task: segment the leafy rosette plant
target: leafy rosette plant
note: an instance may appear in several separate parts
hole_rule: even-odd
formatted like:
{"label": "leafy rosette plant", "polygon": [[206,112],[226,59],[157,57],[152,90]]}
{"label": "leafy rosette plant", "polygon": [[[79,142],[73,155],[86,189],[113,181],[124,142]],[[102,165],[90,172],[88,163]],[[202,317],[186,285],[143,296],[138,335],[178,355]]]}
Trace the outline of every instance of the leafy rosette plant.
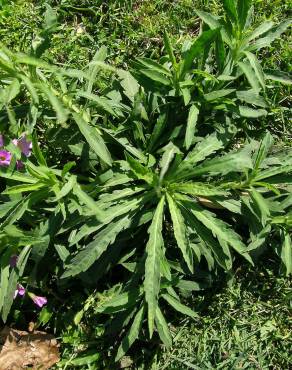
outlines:
{"label": "leafy rosette plant", "polygon": [[[180,55],[176,54],[166,33],[164,39],[167,56],[158,61],[145,58],[137,59],[130,72],[115,68],[105,63],[107,49],[102,47],[82,71],[57,67],[39,59],[49,40],[49,34],[56,26],[56,19],[48,7],[43,42],[35,47],[29,55],[15,54],[3,47],[0,53],[0,121],[1,125],[0,148],[0,239],[1,271],[0,310],[3,321],[7,319],[15,298],[25,292],[40,307],[47,303],[47,295],[61,293],[63,303],[68,297],[67,291],[97,289],[98,293],[91,294],[83,308],[75,317],[75,324],[79,323],[85,311],[91,309],[101,315],[101,323],[108,316],[103,333],[111,338],[115,333],[118,361],[138,337],[152,338],[156,331],[164,344],[170,347],[172,340],[164,305],[193,318],[198,316],[184,301],[185,294],[208,286],[213,275],[232,271],[233,264],[245,260],[253,265],[266,249],[275,249],[282,262],[282,268],[288,276],[292,271],[291,242],[291,186],[292,164],[291,150],[275,152],[272,136],[267,132],[261,142],[250,139],[247,131],[239,130],[250,124],[246,118],[257,118],[265,114],[269,105],[265,98],[264,73],[252,52],[272,41],[286,28],[287,22],[276,29],[268,23],[251,32],[247,28],[250,2],[224,1],[226,20],[199,13],[208,25],[194,41],[184,45]],[[39,297],[30,291],[30,287],[42,289]],[[23,132],[27,132],[32,140],[31,146]]]}

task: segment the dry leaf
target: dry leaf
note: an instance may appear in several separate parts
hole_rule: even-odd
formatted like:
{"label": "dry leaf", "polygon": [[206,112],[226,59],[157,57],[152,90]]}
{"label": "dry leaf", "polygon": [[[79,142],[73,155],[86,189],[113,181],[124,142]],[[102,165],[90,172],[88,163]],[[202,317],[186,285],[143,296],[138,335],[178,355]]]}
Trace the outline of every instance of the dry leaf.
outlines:
{"label": "dry leaf", "polygon": [[44,332],[37,331],[30,333],[9,328],[10,327],[5,327],[0,333],[0,370],[19,370],[28,368],[37,370],[43,370],[48,369],[60,360],[57,342],[53,335],[48,334]]}

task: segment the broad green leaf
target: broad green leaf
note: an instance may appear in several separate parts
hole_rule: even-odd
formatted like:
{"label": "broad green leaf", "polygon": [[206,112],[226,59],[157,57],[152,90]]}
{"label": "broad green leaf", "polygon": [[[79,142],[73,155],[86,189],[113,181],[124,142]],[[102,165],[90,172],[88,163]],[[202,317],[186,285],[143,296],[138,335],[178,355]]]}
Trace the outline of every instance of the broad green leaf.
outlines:
{"label": "broad green leaf", "polygon": [[149,139],[148,146],[148,151],[151,152],[153,148],[155,148],[156,145],[158,140],[160,137],[167,123],[167,115],[165,114],[161,114],[158,118],[155,124],[151,135]]}
{"label": "broad green leaf", "polygon": [[161,73],[169,77],[171,77],[171,75],[170,71],[160,64],[154,60],[148,58],[142,57],[144,58],[137,58],[137,61],[145,67],[150,70],[154,70],[159,73]]}
{"label": "broad green leaf", "polygon": [[261,142],[258,150],[256,154],[254,166],[254,170],[253,171],[257,172],[259,168],[264,159],[266,158],[269,151],[274,142],[272,135],[271,136],[270,132],[267,132],[267,133]]}
{"label": "broad green leaf", "polygon": [[193,265],[193,255],[188,236],[184,218],[178,206],[171,196],[167,193],[167,200],[172,221],[174,234],[177,244],[181,251],[185,261],[190,271],[193,273],[194,270]]}
{"label": "broad green leaf", "polygon": [[64,123],[67,121],[68,116],[68,112],[63,105],[59,98],[57,97],[52,89],[43,83],[39,83],[41,84],[38,84],[39,89],[43,92],[48,99],[51,104],[57,115],[57,118],[59,122]]}
{"label": "broad green leaf", "polygon": [[143,165],[138,161],[136,160],[126,153],[126,159],[130,166],[130,168],[133,173],[139,180],[143,180],[151,186],[154,182],[156,178],[155,173],[149,168]]}
{"label": "broad green leaf", "polygon": [[237,98],[244,102],[257,106],[264,108],[267,108],[268,106],[268,105],[265,99],[261,96],[256,93],[252,90],[248,90],[244,91],[236,91],[236,94]]}
{"label": "broad green leaf", "polygon": [[111,105],[111,101],[110,100],[103,97],[100,97],[94,94],[86,92],[87,91],[78,91],[78,93],[77,95],[85,98],[89,100],[89,101],[93,101],[95,103],[106,112],[107,112],[114,116],[117,116]]}
{"label": "broad green leaf", "polygon": [[137,81],[128,71],[118,70],[118,76],[120,77],[121,81],[121,85],[124,90],[125,95],[126,95],[133,103],[135,95],[139,92],[139,85]]}
{"label": "broad green leaf", "polygon": [[286,276],[290,276],[288,275],[292,274],[292,244],[291,237],[288,232],[283,232],[283,237],[281,253],[281,257],[282,261],[285,266],[286,270]]}
{"label": "broad green leaf", "polygon": [[116,294],[108,299],[106,297],[105,299],[102,303],[95,308],[96,312],[110,314],[115,313],[128,308],[131,307],[136,304],[138,299],[141,294],[141,289],[134,289],[136,290],[132,290],[118,294]]}
{"label": "broad green leaf", "polygon": [[195,11],[200,18],[212,29],[220,29],[220,32],[224,41],[225,41],[230,47],[232,43],[230,38],[228,34],[218,19],[218,18],[211,14],[200,10],[195,9]]}
{"label": "broad green leaf", "polygon": [[20,84],[18,80],[19,79],[13,79],[11,83],[4,89],[1,91],[0,92],[0,102],[6,105],[7,105],[19,94],[20,90]]}
{"label": "broad green leaf", "polygon": [[213,233],[214,237],[215,235],[221,245],[221,241],[226,242],[230,247],[234,249],[240,254],[246,258],[252,265],[253,263],[249,255],[246,251],[246,247],[241,240],[240,236],[226,223],[220,219],[216,218],[214,214],[202,208],[196,204],[197,205],[193,205],[191,211],[198,220]]}
{"label": "broad green leaf", "polygon": [[34,155],[36,158],[39,164],[43,166],[47,166],[47,164],[42,152],[41,151],[40,146],[39,148],[38,140],[36,132],[32,135],[32,146]]}
{"label": "broad green leaf", "polygon": [[262,171],[258,173],[254,179],[256,181],[260,181],[264,179],[270,178],[277,175],[284,173],[288,173],[292,172],[292,165],[285,165],[285,164],[283,165],[278,167],[265,170]]}
{"label": "broad green leaf", "polygon": [[274,25],[275,23],[271,21],[266,21],[262,23],[248,36],[247,41],[249,41],[253,40],[258,37],[270,30]]}
{"label": "broad green leaf", "polygon": [[256,207],[260,217],[263,227],[265,226],[267,221],[270,217],[270,212],[269,205],[266,201],[264,197],[257,191],[255,189],[251,189],[250,192],[251,198],[253,201]]}
{"label": "broad green leaf", "polygon": [[263,109],[254,109],[244,106],[239,106],[238,109],[239,114],[243,117],[250,118],[257,118],[268,115],[267,114],[267,111]]}
{"label": "broad green leaf", "polygon": [[[77,184],[78,187],[77,183],[76,176],[70,176],[68,181],[65,184],[60,190],[57,195],[56,198],[57,201],[63,198],[69,194]],[[78,193],[78,190],[77,191]],[[80,198],[80,195],[79,196]],[[91,203],[90,204],[91,206]]]}
{"label": "broad green leaf", "polygon": [[211,250],[218,264],[223,268],[228,271],[232,268],[232,260],[229,253],[225,254],[226,248],[224,250],[218,242],[213,236],[211,231],[205,225],[198,221],[193,213],[193,209],[196,209],[196,204],[187,200],[183,200],[183,204],[187,212],[185,217],[187,218],[191,231],[196,233],[201,241],[201,252],[205,257],[208,262],[213,269],[214,262],[210,260],[210,253],[209,249]]}
{"label": "broad green leaf", "polygon": [[4,203],[1,203],[0,215],[0,219],[4,217],[16,206],[22,201],[20,200],[14,200],[12,201],[8,201]]}
{"label": "broad green leaf", "polygon": [[41,182],[37,182],[39,183],[32,184],[28,184],[18,185],[11,187],[7,188],[4,192],[1,193],[5,194],[17,194],[25,192],[30,192],[41,189],[42,188],[47,186],[47,185]]}
{"label": "broad green leaf", "polygon": [[104,215],[102,211],[97,202],[94,201],[86,192],[81,189],[80,185],[76,183],[73,189],[73,193],[78,197],[81,202],[87,206],[98,219],[103,219]]}
{"label": "broad green leaf", "polygon": [[259,82],[263,89],[265,89],[265,76],[260,63],[257,58],[253,53],[246,51],[245,54],[247,57],[252,67],[253,68]]}
{"label": "broad green leaf", "polygon": [[215,45],[215,54],[216,60],[220,73],[223,71],[226,63],[226,53],[222,36],[222,34],[218,32]]}
{"label": "broad green leaf", "polygon": [[160,338],[166,347],[169,348],[172,346],[172,339],[171,334],[168,327],[167,323],[159,307],[157,305],[156,310],[155,321],[158,333]]}
{"label": "broad green leaf", "polygon": [[249,11],[251,7],[252,1],[253,0],[238,0],[237,3],[237,9],[238,19],[241,30],[244,30],[245,28],[246,23]]}
{"label": "broad green leaf", "polygon": [[20,172],[14,171],[12,174],[7,172],[0,169],[0,177],[16,181],[32,184],[36,183],[39,180],[26,174],[24,174]]}
{"label": "broad green leaf", "polygon": [[221,90],[215,90],[211,92],[204,95],[204,97],[206,101],[211,101],[219,99],[228,95],[229,95],[235,91],[237,90],[233,89],[223,89]]}
{"label": "broad green leaf", "polygon": [[216,188],[215,186],[210,185],[206,183],[194,182],[188,182],[184,183],[175,183],[171,184],[171,189],[177,192],[185,193],[190,195],[199,196],[226,196],[230,194],[226,191],[220,188]]}
{"label": "broad green leaf", "polygon": [[169,78],[168,78],[163,74],[162,73],[155,70],[147,69],[139,69],[140,74],[141,73],[152,80],[152,81],[160,83],[164,85],[169,86],[171,85],[171,82]]}
{"label": "broad green leaf", "polygon": [[261,89],[259,84],[257,76],[254,71],[250,64],[249,64],[245,62],[238,62],[238,65],[245,75],[250,85],[257,94]]}
{"label": "broad green leaf", "polygon": [[265,36],[259,39],[253,43],[250,49],[251,50],[258,50],[264,47],[266,47],[270,45],[273,41],[281,36],[281,34],[287,30],[287,28],[291,26],[291,19],[290,19],[282,21],[282,22],[278,25],[274,27],[265,34]]}
{"label": "broad green leaf", "polygon": [[186,171],[180,172],[175,176],[175,180],[189,179],[194,177],[198,177],[208,173],[218,174],[225,175],[231,172],[245,172],[245,170],[252,167],[252,162],[250,157],[247,152],[242,151],[235,153],[229,153],[223,156],[209,160],[204,161],[203,163],[195,167],[189,166]]}
{"label": "broad green leaf", "polygon": [[158,306],[158,296],[160,289],[160,260],[163,246],[164,242],[163,243],[162,229],[164,209],[165,198],[162,197],[155,211],[152,222],[148,230],[149,235],[149,239],[146,248],[145,275],[144,283],[145,299],[147,303],[148,307],[148,323],[150,339],[152,337],[154,329],[154,320],[156,315],[156,311]]}
{"label": "broad green leaf", "polygon": [[80,130],[80,131],[85,138],[91,148],[98,156],[101,160],[110,166],[111,166],[112,162],[112,159],[110,154],[108,150],[102,137],[97,129],[98,128],[91,127],[88,122],[85,121],[82,117],[82,116],[76,113],[73,113],[73,115],[74,119]]}
{"label": "broad green leaf", "polygon": [[166,302],[170,304],[175,310],[185,315],[189,316],[193,318],[198,318],[199,316],[199,315],[188,307],[184,305],[179,301],[173,297],[169,294],[162,294],[162,298],[166,300]]}
{"label": "broad green leaf", "polygon": [[223,7],[227,15],[230,20],[231,23],[237,23],[238,21],[238,17],[236,3],[238,3],[234,0],[222,0],[223,4]]}
{"label": "broad green leaf", "polygon": [[175,69],[176,69],[177,65],[176,59],[175,57],[173,48],[168,34],[165,30],[163,36],[164,41],[164,45],[169,57],[172,64]]}
{"label": "broad green leaf", "polygon": [[161,159],[160,164],[161,169],[159,179],[160,183],[161,183],[170,166],[171,163],[176,154],[180,153],[180,151],[172,142],[168,142],[170,143],[164,148],[165,150]]}
{"label": "broad green leaf", "polygon": [[[87,91],[88,93],[92,93],[94,82],[95,84],[96,79],[99,69],[96,65],[89,65],[88,67],[88,71],[89,79],[87,85]],[[103,44],[97,51],[94,56],[92,60],[95,61],[99,61],[104,62],[106,58],[107,54],[107,49]]]}
{"label": "broad green leaf", "polygon": [[265,73],[265,77],[266,79],[290,85],[292,84],[292,79],[290,75],[284,72],[276,70],[266,70]]}
{"label": "broad green leaf", "polygon": [[189,111],[187,123],[186,133],[185,136],[185,140],[184,144],[187,150],[189,149],[192,143],[194,136],[196,128],[197,120],[198,120],[199,110],[197,106],[196,105],[192,105]]}
{"label": "broad green leaf", "polygon": [[180,75],[181,79],[185,76],[186,73],[190,72],[194,59],[202,55],[205,51],[216,38],[219,31],[218,29],[212,29],[202,33],[194,42],[191,46],[189,50],[186,52],[182,63]]}
{"label": "broad green leaf", "polygon": [[145,163],[147,162],[147,157],[138,149],[131,144],[126,137],[117,137],[117,135],[115,135],[114,131],[110,130],[111,129],[102,128],[103,132],[104,131],[113,139],[122,146],[131,154],[141,161]]}
{"label": "broad green leaf", "polygon": [[125,354],[139,336],[139,334],[142,328],[143,321],[145,314],[145,305],[143,305],[143,307],[139,310],[134,319],[130,329],[123,339],[118,349],[115,359],[116,362],[120,360]]}
{"label": "broad green leaf", "polygon": [[0,312],[1,312],[5,299],[9,281],[10,263],[9,265],[11,254],[11,253],[8,248],[8,250],[2,256],[1,254],[0,265],[0,288],[1,286],[0,293]]}

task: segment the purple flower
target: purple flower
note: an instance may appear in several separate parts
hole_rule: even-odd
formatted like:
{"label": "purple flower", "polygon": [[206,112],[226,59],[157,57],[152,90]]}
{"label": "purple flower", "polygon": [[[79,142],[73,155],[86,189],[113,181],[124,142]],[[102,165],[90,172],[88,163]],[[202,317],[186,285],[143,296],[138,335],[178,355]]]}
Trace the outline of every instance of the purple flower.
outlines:
{"label": "purple flower", "polygon": [[32,146],[32,142],[27,140],[26,135],[22,135],[20,139],[15,139],[12,141],[14,145],[18,147],[25,156],[28,157],[31,155]]}
{"label": "purple flower", "polygon": [[16,166],[17,170],[22,170],[24,167],[24,165],[22,161],[21,160],[17,160],[16,162]]}
{"label": "purple flower", "polygon": [[17,289],[15,291],[14,296],[14,300],[18,295],[22,297],[24,296],[26,291],[25,292],[25,288],[20,284],[17,284]]}
{"label": "purple flower", "polygon": [[4,146],[4,139],[2,134],[0,134],[0,148]]}
{"label": "purple flower", "polygon": [[10,152],[4,150],[0,150],[0,167],[3,166],[9,166],[11,161],[12,156]]}
{"label": "purple flower", "polygon": [[10,258],[10,266],[11,268],[15,268],[17,264],[18,258],[18,256],[16,255],[12,255]]}
{"label": "purple flower", "polygon": [[36,305],[41,308],[45,305],[47,304],[47,299],[46,297],[36,296],[35,294],[31,293],[29,293],[30,298],[31,298]]}

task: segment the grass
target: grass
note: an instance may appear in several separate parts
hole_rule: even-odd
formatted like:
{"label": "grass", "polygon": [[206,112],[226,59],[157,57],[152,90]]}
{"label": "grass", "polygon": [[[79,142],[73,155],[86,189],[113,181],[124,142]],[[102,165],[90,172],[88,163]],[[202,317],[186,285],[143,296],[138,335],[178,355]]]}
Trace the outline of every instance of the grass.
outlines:
{"label": "grass", "polygon": [[[70,363],[75,358],[82,358],[91,352],[95,354],[97,348],[101,355],[99,361],[92,364],[78,367],[83,370],[104,369],[110,370],[122,367],[131,370],[186,370],[190,369],[201,370],[212,370],[216,369],[233,370],[249,369],[272,370],[281,370],[290,368],[292,361],[291,354],[292,292],[291,281],[280,276],[275,269],[276,262],[272,260],[267,260],[258,266],[256,270],[252,270],[247,265],[237,270],[233,277],[224,283],[222,278],[219,283],[209,291],[188,298],[188,303],[200,314],[197,320],[187,319],[182,320],[180,316],[173,316],[171,329],[174,340],[174,345],[169,351],[155,343],[150,347],[148,343],[139,342],[121,362],[116,368],[112,362],[109,354],[110,342],[107,346],[98,341],[98,330],[102,329],[94,327],[94,320],[89,312],[87,317],[79,327],[73,325],[63,336],[63,361],[56,369],[76,369],[76,363],[73,367]],[[95,341],[89,333],[95,334]]]}
{"label": "grass", "polygon": [[[199,31],[200,23],[194,11],[195,7],[217,14],[222,13],[222,7],[219,0],[177,0],[173,1],[161,0],[98,0],[93,2],[88,0],[68,0],[64,1],[52,0],[19,0],[13,1],[5,0],[5,11],[0,9],[0,40],[7,46],[15,50],[28,50],[40,34],[46,2],[58,11],[60,26],[51,39],[51,46],[45,54],[44,58],[64,66],[81,68],[87,64],[100,46],[106,45],[108,49],[108,62],[126,68],[134,58],[143,55],[150,57],[157,58],[163,53],[162,44],[162,33],[165,28],[170,34],[172,41],[178,49],[186,38],[194,37]],[[292,141],[291,109],[292,103],[290,86],[280,84],[275,88],[266,91],[273,107],[273,125],[270,125],[270,116],[265,121],[267,126],[289,146]],[[275,41],[271,47],[263,52],[260,58],[263,62],[264,69],[280,69],[291,74],[291,51],[288,32],[279,40]],[[259,24],[263,20],[271,19],[278,22],[289,16],[290,0],[276,0],[270,1],[258,0],[254,1],[256,20]]]}

